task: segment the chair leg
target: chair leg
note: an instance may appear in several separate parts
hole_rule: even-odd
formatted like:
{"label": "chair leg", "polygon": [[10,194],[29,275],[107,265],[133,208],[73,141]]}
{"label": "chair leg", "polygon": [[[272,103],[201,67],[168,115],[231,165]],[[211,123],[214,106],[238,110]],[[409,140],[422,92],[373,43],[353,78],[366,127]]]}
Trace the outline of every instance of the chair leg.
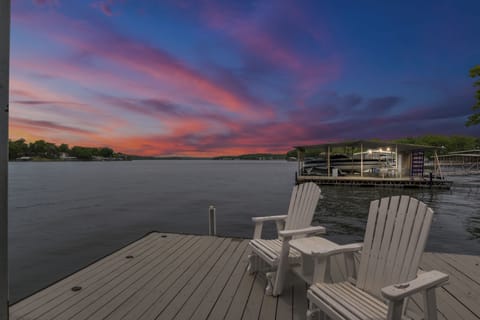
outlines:
{"label": "chair leg", "polygon": [[284,247],[282,247],[282,251],[277,269],[275,280],[273,284],[273,290],[272,294],[273,296],[277,296],[281,294],[285,283],[287,274],[289,270],[288,253],[288,244],[284,245]]}
{"label": "chair leg", "polygon": [[267,281],[267,285],[265,289],[265,294],[269,296],[272,296],[274,287],[274,283],[273,282],[276,276],[276,272],[267,272],[266,275]]}
{"label": "chair leg", "polygon": [[387,320],[401,320],[402,316],[403,306],[403,300],[399,300],[395,301],[389,301],[388,306]]}
{"label": "chair leg", "polygon": [[425,319],[428,320],[437,320],[437,311],[435,291],[436,287],[428,289],[423,293],[424,297],[424,311]]}
{"label": "chair leg", "polygon": [[248,265],[247,270],[249,274],[253,274],[258,271],[259,267],[257,266],[259,265],[258,256],[252,253],[253,254],[248,255],[248,259],[249,261]]}
{"label": "chair leg", "polygon": [[309,320],[319,320],[320,316],[319,318],[320,313],[319,309],[315,307],[315,305],[310,302],[309,301],[309,306],[306,315],[306,319]]}

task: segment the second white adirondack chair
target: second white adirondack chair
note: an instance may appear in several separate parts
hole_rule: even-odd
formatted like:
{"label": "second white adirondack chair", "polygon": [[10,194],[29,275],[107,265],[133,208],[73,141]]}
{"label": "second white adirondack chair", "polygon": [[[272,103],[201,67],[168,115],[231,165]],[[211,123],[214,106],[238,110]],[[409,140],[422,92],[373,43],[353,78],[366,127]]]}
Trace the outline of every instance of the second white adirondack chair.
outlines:
{"label": "second white adirondack chair", "polygon": [[[250,273],[261,271],[266,271],[268,281],[265,294],[277,296],[282,292],[285,280],[290,264],[299,263],[301,258],[300,253],[295,250],[291,250],[289,246],[289,242],[292,238],[311,236],[316,234],[325,233],[325,228],[320,226],[311,226],[311,224],[318,201],[321,197],[321,190],[315,183],[309,182],[294,186],[287,215],[283,215],[251,218],[255,224],[254,236],[249,245],[253,252],[249,256],[249,264],[248,269]],[[278,239],[270,240],[261,239],[263,223],[267,221],[275,221],[277,227]]]}
{"label": "second white adirondack chair", "polygon": [[[326,250],[319,249],[311,253],[317,262],[316,268],[325,270],[324,266],[320,267],[319,263],[324,264],[327,256],[343,252],[345,253],[347,271],[350,281],[338,283],[324,283],[324,275],[316,269],[316,278],[307,293],[309,303],[308,318],[312,319],[321,311],[333,319],[381,319],[398,320],[408,318],[405,313],[406,309],[405,299],[418,292],[423,292],[424,302],[424,319],[433,320],[437,319],[435,288],[447,282],[449,276],[438,271],[433,271],[418,273],[418,269],[428,235],[434,211],[421,202],[407,196],[396,196],[371,202],[365,236],[363,244],[359,244],[340,246]],[[355,269],[355,265],[353,261],[353,251],[362,250],[356,281],[352,279]]]}

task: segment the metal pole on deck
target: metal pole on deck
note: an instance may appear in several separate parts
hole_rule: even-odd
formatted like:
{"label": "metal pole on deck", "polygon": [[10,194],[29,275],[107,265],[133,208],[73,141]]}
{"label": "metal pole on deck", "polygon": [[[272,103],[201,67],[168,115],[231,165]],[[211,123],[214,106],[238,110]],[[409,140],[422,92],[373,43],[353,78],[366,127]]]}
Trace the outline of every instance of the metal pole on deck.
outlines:
{"label": "metal pole on deck", "polygon": [[0,319],[4,319],[8,320],[9,316],[8,301],[9,290],[8,275],[8,125],[9,83],[10,41],[10,0],[0,0]]}
{"label": "metal pole on deck", "polygon": [[327,176],[331,177],[330,160],[330,146],[327,146]]}
{"label": "metal pole on deck", "polygon": [[361,149],[360,153],[361,157],[361,177],[363,177],[363,170],[364,172],[363,165],[363,144],[360,145]]}
{"label": "metal pole on deck", "polygon": [[212,205],[210,205],[209,208],[209,235],[212,236],[216,236],[216,208]]}

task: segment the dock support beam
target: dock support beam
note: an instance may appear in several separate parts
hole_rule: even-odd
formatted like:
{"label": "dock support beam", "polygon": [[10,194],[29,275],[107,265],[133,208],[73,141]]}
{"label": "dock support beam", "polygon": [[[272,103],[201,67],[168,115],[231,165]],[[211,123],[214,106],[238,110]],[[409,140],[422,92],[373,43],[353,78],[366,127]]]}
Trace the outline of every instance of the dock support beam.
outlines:
{"label": "dock support beam", "polygon": [[10,15],[11,5],[10,0],[0,0],[0,319],[8,320],[9,316],[8,299],[9,292],[8,273],[8,136],[9,82],[10,46]]}
{"label": "dock support beam", "polygon": [[360,150],[361,161],[361,177],[363,177],[364,168],[363,163],[363,144],[360,145],[361,149],[360,148],[361,152]]}

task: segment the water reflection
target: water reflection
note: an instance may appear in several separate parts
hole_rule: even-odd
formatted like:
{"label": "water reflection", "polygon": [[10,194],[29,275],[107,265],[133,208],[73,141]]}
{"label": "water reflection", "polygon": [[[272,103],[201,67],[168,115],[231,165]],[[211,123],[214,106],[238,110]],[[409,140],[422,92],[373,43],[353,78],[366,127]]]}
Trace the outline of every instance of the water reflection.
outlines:
{"label": "water reflection", "polygon": [[322,193],[324,197],[319,204],[314,220],[316,223],[326,226],[328,231],[328,237],[337,242],[344,243],[355,241],[362,241],[365,230],[370,202],[379,198],[405,194],[416,198],[424,202],[433,209],[435,213],[432,228],[426,250],[461,253],[480,254],[480,179],[473,177],[458,177],[453,179],[455,183],[451,190],[376,188],[343,187],[335,186],[322,186]]}

